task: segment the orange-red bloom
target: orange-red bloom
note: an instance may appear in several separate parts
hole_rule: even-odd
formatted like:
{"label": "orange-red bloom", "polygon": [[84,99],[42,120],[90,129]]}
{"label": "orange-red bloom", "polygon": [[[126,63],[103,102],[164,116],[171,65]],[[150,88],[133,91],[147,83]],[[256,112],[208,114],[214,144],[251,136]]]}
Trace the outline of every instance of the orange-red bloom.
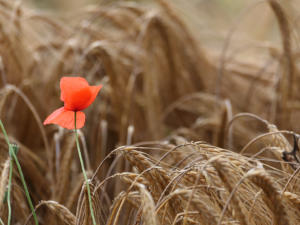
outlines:
{"label": "orange-red bloom", "polygon": [[56,124],[68,129],[75,129],[75,111],[76,113],[76,128],[79,129],[83,127],[85,122],[85,114],[81,111],[89,106],[95,99],[98,93],[102,87],[102,85],[96,86],[89,86],[88,82],[84,78],[78,77],[63,77],[60,81],[61,96],[60,97],[64,103],[64,107],[62,107],[56,110],[46,118],[43,125],[50,124]]}

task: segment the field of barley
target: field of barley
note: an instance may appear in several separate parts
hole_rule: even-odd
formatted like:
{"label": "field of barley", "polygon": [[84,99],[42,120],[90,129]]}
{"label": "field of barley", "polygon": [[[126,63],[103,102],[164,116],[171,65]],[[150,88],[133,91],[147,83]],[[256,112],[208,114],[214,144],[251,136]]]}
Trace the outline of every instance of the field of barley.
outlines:
{"label": "field of barley", "polygon": [[[0,0],[0,225],[234,225],[300,225],[300,4],[300,0],[266,0],[262,1],[214,0],[145,0],[133,1],[111,0],[87,1],[81,0],[67,1]],[[67,105],[62,92],[62,77],[83,77],[90,85],[102,87],[92,104],[84,110],[86,117],[84,126],[80,129],[66,129],[56,124],[44,125],[45,120],[54,110]],[[78,94],[74,101],[80,101],[83,96]],[[82,158],[77,154],[80,147]]]}

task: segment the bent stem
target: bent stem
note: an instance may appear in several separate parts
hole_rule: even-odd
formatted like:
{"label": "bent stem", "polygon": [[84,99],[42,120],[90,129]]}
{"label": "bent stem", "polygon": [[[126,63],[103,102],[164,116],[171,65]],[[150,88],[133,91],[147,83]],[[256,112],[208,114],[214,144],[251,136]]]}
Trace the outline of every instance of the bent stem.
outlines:
{"label": "bent stem", "polygon": [[93,209],[91,195],[89,183],[89,181],[86,174],[84,164],[82,157],[82,156],[79,143],[77,130],[76,125],[76,110],[75,113],[75,134],[76,144],[80,161],[81,167],[85,181],[88,194],[88,198],[90,211],[92,219],[93,225],[96,225],[96,222]]}
{"label": "bent stem", "polygon": [[[3,124],[1,120],[0,121],[0,126],[4,135],[4,136],[9,148],[9,154],[14,160],[17,166],[18,171],[24,188],[26,197],[31,210],[34,218],[35,224],[36,225],[38,225],[39,224],[37,218],[31,199],[29,193],[25,180],[20,164],[15,153],[17,150],[18,147],[19,146],[10,144],[9,139]],[[12,167],[12,158],[11,160],[10,165],[10,170],[9,181],[10,185],[7,187],[9,188],[8,193],[8,200],[9,208],[11,207],[10,204],[10,193],[11,185]],[[11,208],[8,216],[9,218],[9,222],[10,224],[11,214]]]}

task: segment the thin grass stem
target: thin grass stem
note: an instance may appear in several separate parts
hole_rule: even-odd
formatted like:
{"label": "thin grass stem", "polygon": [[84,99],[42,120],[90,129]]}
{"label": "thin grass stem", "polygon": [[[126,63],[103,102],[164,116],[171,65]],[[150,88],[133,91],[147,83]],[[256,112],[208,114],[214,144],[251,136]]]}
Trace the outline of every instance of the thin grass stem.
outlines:
{"label": "thin grass stem", "polygon": [[[20,164],[15,153],[17,150],[18,147],[19,146],[10,144],[9,139],[3,124],[1,120],[0,121],[0,126],[5,137],[5,139],[7,143],[8,144],[10,157],[12,157],[14,160],[16,164],[25,192],[26,197],[34,218],[35,224],[37,225],[39,224],[37,218],[33,205],[31,200],[27,186],[25,180]],[[12,173],[12,164],[11,162],[10,165],[10,173]],[[9,196],[11,187],[10,185],[8,192]],[[10,221],[11,219],[11,213],[10,211],[9,220]],[[8,201],[10,202],[10,195]],[[8,178],[11,179],[11,176]],[[10,161],[12,162],[12,160]],[[11,180],[10,181],[11,183]]]}
{"label": "thin grass stem", "polygon": [[11,189],[13,170],[13,159],[10,153],[12,151],[11,149],[11,145],[9,145],[10,162],[9,169],[9,177],[7,189],[7,197],[8,213],[8,219],[7,224],[10,225],[11,223],[11,210],[12,212],[11,207]]}
{"label": "thin grass stem", "polygon": [[[10,225],[11,223],[11,199],[10,201],[11,191],[12,176],[13,168],[13,160],[11,154],[12,148],[7,134],[3,124],[1,120],[0,121],[0,125],[6,141],[9,149],[10,160],[9,171],[9,179],[7,189],[7,197],[8,213],[8,217],[7,224]],[[3,223],[2,219],[1,222]]]}
{"label": "thin grass stem", "polygon": [[[11,152],[17,167],[21,180],[22,183],[24,188],[26,197],[28,201],[28,203],[33,214],[34,220],[36,225],[38,225],[39,224],[37,218],[33,205],[33,204],[31,200],[27,186],[22,170],[19,162],[17,157],[15,153],[15,150],[12,150]],[[13,147],[17,148],[17,145],[13,146]]]}

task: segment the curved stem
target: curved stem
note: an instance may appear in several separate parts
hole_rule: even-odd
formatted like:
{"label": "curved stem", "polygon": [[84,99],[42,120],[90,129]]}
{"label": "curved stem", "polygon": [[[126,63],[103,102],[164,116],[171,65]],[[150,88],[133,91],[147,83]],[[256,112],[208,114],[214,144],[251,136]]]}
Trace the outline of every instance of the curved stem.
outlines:
{"label": "curved stem", "polygon": [[80,161],[81,167],[85,181],[88,194],[88,198],[90,211],[92,219],[93,225],[96,225],[96,222],[94,214],[92,202],[90,188],[88,179],[86,174],[83,160],[81,152],[79,143],[77,130],[76,127],[76,110],[75,112],[75,132],[76,144],[78,152],[79,159]]}

